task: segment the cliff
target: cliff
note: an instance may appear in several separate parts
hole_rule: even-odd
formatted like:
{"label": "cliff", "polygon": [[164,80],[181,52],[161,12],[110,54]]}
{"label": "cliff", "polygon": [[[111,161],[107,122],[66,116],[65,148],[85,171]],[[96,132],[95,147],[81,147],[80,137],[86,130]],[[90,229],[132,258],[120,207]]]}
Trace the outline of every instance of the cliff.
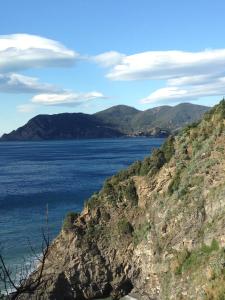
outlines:
{"label": "cliff", "polygon": [[[141,162],[137,162],[106,181],[102,189],[88,200],[83,211],[79,214],[68,214],[62,230],[52,244],[46,265],[42,284],[33,295],[25,295],[20,299],[92,299],[110,295],[117,299],[126,294],[133,293],[139,299],[153,299],[157,300],[176,299],[224,299],[225,295],[225,196],[225,102],[224,100],[203,117],[202,121],[185,128],[178,136],[169,138],[163,146]],[[31,277],[35,278],[35,271]]]}
{"label": "cliff", "polygon": [[208,111],[210,107],[184,103],[174,107],[166,106],[150,109],[143,112],[131,107],[123,105],[118,105],[92,115],[80,113],[65,113],[50,115],[39,115],[29,120],[27,124],[8,134],[3,135],[0,141],[25,141],[48,140],[53,140],[91,138],[104,138],[126,136],[146,136],[163,137],[168,136],[170,132],[176,131],[185,125],[201,118],[204,112]]}

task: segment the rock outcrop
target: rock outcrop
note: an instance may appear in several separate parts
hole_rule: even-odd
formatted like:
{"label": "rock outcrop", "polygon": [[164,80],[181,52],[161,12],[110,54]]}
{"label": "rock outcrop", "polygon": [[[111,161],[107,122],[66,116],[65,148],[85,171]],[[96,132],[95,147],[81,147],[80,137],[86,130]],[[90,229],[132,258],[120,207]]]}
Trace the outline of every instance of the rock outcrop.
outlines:
{"label": "rock outcrop", "polygon": [[[163,146],[142,162],[138,162],[106,181],[101,191],[93,195],[87,202],[83,211],[78,215],[68,216],[61,232],[52,244],[44,272],[43,283],[33,295],[25,295],[20,299],[93,299],[111,295],[115,300],[131,292],[139,299],[149,300],[184,299],[225,299],[225,135],[225,101],[223,101],[204,116],[203,120],[184,129],[178,136],[169,138]],[[34,272],[31,277],[36,277]]]}

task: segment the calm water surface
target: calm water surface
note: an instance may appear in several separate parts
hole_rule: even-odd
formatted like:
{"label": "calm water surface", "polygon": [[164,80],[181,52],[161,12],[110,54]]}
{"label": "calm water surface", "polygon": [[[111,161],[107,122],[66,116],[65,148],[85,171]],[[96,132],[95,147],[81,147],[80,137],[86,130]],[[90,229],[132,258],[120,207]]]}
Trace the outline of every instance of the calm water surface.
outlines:
{"label": "calm water surface", "polygon": [[39,142],[16,142],[0,143],[0,244],[5,250],[5,254],[8,262],[12,265],[17,264],[23,257],[27,257],[30,252],[28,238],[38,253],[41,241],[41,229],[45,222],[45,217],[46,205],[48,205],[50,230],[52,237],[56,236],[60,229],[66,212],[71,211],[81,211],[84,201],[95,191],[99,190],[106,178],[127,166],[136,160],[142,159],[151,152],[153,148],[158,147],[162,144],[163,139],[132,138],[134,139],[108,139],[69,141]]}

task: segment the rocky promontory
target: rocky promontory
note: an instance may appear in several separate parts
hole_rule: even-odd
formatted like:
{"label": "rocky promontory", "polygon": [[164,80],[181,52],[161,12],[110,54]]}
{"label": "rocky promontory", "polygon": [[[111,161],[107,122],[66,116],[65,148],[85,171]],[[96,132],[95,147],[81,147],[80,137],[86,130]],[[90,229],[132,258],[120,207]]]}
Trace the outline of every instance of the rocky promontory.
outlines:
{"label": "rocky promontory", "polygon": [[167,137],[171,133],[178,131],[184,126],[200,119],[205,112],[209,110],[209,107],[187,103],[183,103],[173,107],[167,106],[163,106],[150,109],[144,111],[140,111],[132,107],[121,105],[115,106],[92,115],[81,113],[64,113],[49,115],[38,115],[31,119],[23,126],[1,137],[0,141],[28,141],[51,140],[93,139],[94,138],[110,138],[130,136]]}
{"label": "rocky promontory", "polygon": [[[155,151],[141,162],[136,162],[127,169],[108,179],[101,190],[89,199],[81,213],[69,213],[57,238],[53,241],[44,270],[42,283],[33,294],[23,294],[20,299],[34,299],[75,300],[102,298],[110,295],[116,299],[133,292],[140,300],[192,299],[197,300],[225,299],[225,152],[225,100],[203,116],[202,121],[186,127],[178,136],[169,138],[161,148]],[[37,271],[31,275],[30,280],[36,276]]]}

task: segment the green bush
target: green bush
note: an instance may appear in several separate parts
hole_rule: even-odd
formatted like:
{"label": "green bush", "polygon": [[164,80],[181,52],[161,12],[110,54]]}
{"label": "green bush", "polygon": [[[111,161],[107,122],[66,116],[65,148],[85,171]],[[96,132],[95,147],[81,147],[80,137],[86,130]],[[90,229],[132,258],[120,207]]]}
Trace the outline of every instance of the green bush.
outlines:
{"label": "green bush", "polygon": [[116,181],[117,184],[119,182],[125,180],[132,176],[139,175],[140,170],[141,166],[141,161],[137,161],[135,162],[130,166],[126,169],[125,170],[121,170],[119,173],[114,176],[113,176]]}
{"label": "green bush", "polygon": [[116,203],[118,199],[118,187],[117,185],[119,184],[112,183],[113,179],[111,178],[112,179],[107,179],[104,184],[103,188],[103,192],[105,195],[108,201],[109,202],[114,206]]}
{"label": "green bush", "polygon": [[151,228],[151,224],[148,222],[144,222],[146,223],[141,224],[134,230],[133,234],[133,238],[134,244],[135,246],[139,244],[142,240],[146,240],[149,232]]}
{"label": "green bush", "polygon": [[219,104],[213,107],[210,111],[205,114],[204,118],[206,121],[210,121],[212,117],[212,116],[219,115],[217,116],[221,119],[225,118],[225,99],[222,99]]}
{"label": "green bush", "polygon": [[182,251],[177,253],[177,258],[179,265],[176,269],[175,271],[175,275],[180,275],[182,274],[182,270],[183,264],[189,257],[191,253],[186,249],[185,249]]}
{"label": "green bush", "polygon": [[223,148],[225,147],[218,146],[216,149],[216,151],[220,152],[220,153],[224,154],[225,149]]}
{"label": "green bush", "polygon": [[89,199],[85,201],[84,206],[90,208],[88,209],[92,210],[100,206],[101,204],[101,198],[99,193],[95,192]]}
{"label": "green bush", "polygon": [[69,230],[73,229],[73,225],[75,220],[76,220],[79,215],[79,213],[75,212],[68,212],[64,220],[63,227],[64,230]]}
{"label": "green bush", "polygon": [[177,172],[174,177],[169,186],[168,189],[169,194],[171,195],[176,191],[178,191],[180,185],[181,177],[180,175],[181,171],[177,171]]}
{"label": "green bush", "polygon": [[165,142],[162,146],[161,149],[163,153],[167,163],[168,162],[169,162],[172,157],[173,156],[175,152],[174,143],[175,140],[173,136],[170,136]]}
{"label": "green bush", "polygon": [[182,136],[184,134],[189,134],[191,130],[197,128],[200,123],[200,121],[196,121],[198,122],[193,122],[193,123],[188,125],[183,129],[179,135]]}
{"label": "green bush", "polygon": [[134,181],[132,179],[128,181],[125,186],[124,191],[124,195],[127,200],[131,202],[132,206],[137,206],[138,202],[138,197]]}
{"label": "green bush", "polygon": [[132,206],[136,206],[138,203],[138,196],[136,190],[135,184],[132,178],[123,182],[117,182],[117,178],[116,180],[114,176],[113,177],[105,181],[104,185],[103,190],[104,195],[111,204],[114,205],[119,202],[122,202],[126,197],[126,200],[130,202]]}
{"label": "green bush", "polygon": [[120,220],[119,219],[117,226],[118,231],[120,235],[131,235],[133,231],[133,228],[129,221],[125,218],[124,218]]}
{"label": "green bush", "polygon": [[202,142],[198,140],[194,140],[192,146],[193,150],[193,154],[195,154],[200,150],[202,146]]}
{"label": "green bush", "polygon": [[213,239],[210,246],[203,244],[201,249],[204,254],[210,254],[214,251],[218,251],[220,249],[219,244],[217,240]]}
{"label": "green bush", "polygon": [[144,159],[141,165],[140,171],[140,175],[143,176],[147,175],[150,176],[151,176],[157,173],[160,169],[166,162],[166,160],[163,151],[160,149],[154,149],[151,156]]}
{"label": "green bush", "polygon": [[183,261],[181,261],[179,266],[175,272],[175,274],[179,275],[180,274],[191,269],[196,269],[203,263],[201,262],[206,263],[206,260],[207,258],[212,252],[217,251],[220,249],[218,242],[214,239],[213,239],[210,246],[203,244],[200,248],[196,249],[191,252],[186,252],[186,254],[184,257]]}
{"label": "green bush", "polygon": [[91,221],[87,223],[87,228],[86,232],[88,239],[90,239],[94,237],[96,238],[101,234],[102,230],[102,225],[100,224],[96,224],[92,221]]}

